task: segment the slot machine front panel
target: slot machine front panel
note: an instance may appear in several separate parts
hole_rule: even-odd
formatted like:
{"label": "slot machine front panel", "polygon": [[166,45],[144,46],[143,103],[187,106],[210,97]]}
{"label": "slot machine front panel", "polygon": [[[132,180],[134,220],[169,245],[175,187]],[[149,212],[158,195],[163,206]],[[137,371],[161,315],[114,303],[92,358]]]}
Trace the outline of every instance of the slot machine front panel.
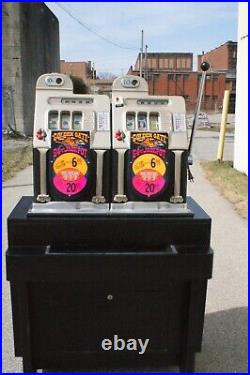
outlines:
{"label": "slot machine front panel", "polygon": [[[142,207],[151,209],[155,201],[155,207],[163,206],[169,208],[174,208],[173,204],[178,203],[178,208],[186,210],[186,186],[187,154],[188,142],[185,113],[185,102],[183,97],[163,96],[149,96],[147,82],[142,77],[129,76],[124,78],[118,78],[113,82],[112,103],[112,143],[115,162],[113,162],[113,197],[112,209],[120,209],[130,207]],[[134,79],[138,84],[124,86],[124,82],[133,82]]]}
{"label": "slot machine front panel", "polygon": [[55,202],[89,202],[87,206],[93,208],[100,203],[104,203],[107,211],[109,207],[110,163],[110,102],[108,97],[104,95],[73,94],[73,85],[69,77],[61,74],[51,73],[42,76],[37,80],[34,132],[34,185],[35,197],[38,203],[34,211],[38,212],[37,206],[45,211],[45,206],[41,208],[43,203],[50,203],[50,207],[56,207]]}

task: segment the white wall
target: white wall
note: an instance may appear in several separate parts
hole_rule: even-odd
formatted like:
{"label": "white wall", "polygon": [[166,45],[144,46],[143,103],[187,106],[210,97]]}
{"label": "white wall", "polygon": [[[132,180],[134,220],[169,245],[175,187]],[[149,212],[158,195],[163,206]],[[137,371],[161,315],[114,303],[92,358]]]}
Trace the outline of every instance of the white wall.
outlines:
{"label": "white wall", "polygon": [[239,2],[238,25],[238,41],[237,64],[236,98],[235,134],[234,157],[234,168],[244,173],[248,174],[248,3]]}

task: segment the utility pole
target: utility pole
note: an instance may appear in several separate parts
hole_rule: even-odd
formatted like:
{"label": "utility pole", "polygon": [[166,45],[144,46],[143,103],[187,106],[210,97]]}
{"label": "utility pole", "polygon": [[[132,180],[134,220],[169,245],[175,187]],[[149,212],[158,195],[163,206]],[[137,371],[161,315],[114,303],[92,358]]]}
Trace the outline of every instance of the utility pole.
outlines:
{"label": "utility pole", "polygon": [[96,91],[95,79],[96,79],[95,64],[93,61],[92,66],[92,92],[95,93]]}
{"label": "utility pole", "polygon": [[145,31],[141,30],[141,47],[140,52],[141,50],[140,59],[140,77],[142,77],[142,69],[143,53],[143,36],[144,32]]}
{"label": "utility pole", "polygon": [[148,45],[145,45],[145,54],[144,69],[144,77],[147,81],[148,77],[146,76],[148,76],[147,71],[147,53]]}

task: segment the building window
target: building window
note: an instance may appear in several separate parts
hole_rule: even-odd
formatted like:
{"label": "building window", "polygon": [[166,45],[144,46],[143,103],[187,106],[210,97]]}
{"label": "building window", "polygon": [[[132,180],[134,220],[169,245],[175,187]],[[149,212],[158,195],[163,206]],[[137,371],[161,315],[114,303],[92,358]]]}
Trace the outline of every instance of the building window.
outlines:
{"label": "building window", "polygon": [[185,59],[181,59],[181,68],[186,68],[186,60]]}
{"label": "building window", "polygon": [[181,74],[176,74],[176,80],[179,80],[177,81],[181,80],[182,76]]}
{"label": "building window", "polygon": [[159,61],[159,67],[160,69],[164,68],[164,59],[160,58]]}
{"label": "building window", "polygon": [[189,58],[187,59],[186,60],[186,68],[191,68],[191,59]]}
{"label": "building window", "polygon": [[156,58],[152,58],[151,61],[151,67],[155,69],[157,68]]}
{"label": "building window", "polygon": [[183,76],[184,80],[190,79],[189,78],[189,74],[183,74]]}
{"label": "building window", "polygon": [[169,80],[174,80],[174,74],[169,74],[167,75],[168,79]]}
{"label": "building window", "polygon": [[169,63],[167,64],[170,66],[167,66],[171,69],[173,69],[174,65],[174,63],[173,59],[169,59]]}
{"label": "building window", "polygon": [[181,59],[178,58],[177,61],[177,69],[181,68]]}

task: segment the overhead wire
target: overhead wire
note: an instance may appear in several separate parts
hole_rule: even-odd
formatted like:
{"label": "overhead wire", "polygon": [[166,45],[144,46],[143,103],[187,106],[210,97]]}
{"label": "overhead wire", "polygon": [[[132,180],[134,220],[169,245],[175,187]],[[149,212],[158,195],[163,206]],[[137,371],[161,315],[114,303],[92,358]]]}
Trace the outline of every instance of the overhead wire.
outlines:
{"label": "overhead wire", "polygon": [[73,19],[79,24],[87,30],[101,39],[107,43],[119,48],[129,50],[137,50],[139,49],[134,47],[130,47],[122,46],[122,45],[107,38],[102,35],[94,30],[89,26],[78,18],[73,14],[59,2],[55,2],[55,4],[59,7]]}

